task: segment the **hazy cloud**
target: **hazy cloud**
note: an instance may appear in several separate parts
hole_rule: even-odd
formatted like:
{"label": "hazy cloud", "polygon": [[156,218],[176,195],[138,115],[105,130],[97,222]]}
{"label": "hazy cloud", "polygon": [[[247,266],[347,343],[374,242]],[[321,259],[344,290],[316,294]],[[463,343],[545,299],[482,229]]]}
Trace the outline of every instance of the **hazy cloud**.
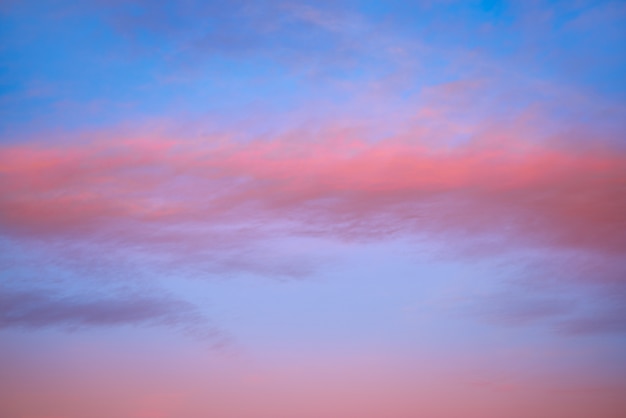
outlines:
{"label": "hazy cloud", "polygon": [[90,328],[128,326],[168,327],[195,337],[212,340],[224,340],[224,335],[214,327],[210,323],[194,305],[188,302],[163,295],[140,294],[136,292],[104,292],[100,289],[94,289],[90,291],[76,294],[58,291],[49,287],[38,287],[30,286],[22,289],[4,287],[0,287],[0,329],[20,328],[24,329],[53,328],[70,331]]}

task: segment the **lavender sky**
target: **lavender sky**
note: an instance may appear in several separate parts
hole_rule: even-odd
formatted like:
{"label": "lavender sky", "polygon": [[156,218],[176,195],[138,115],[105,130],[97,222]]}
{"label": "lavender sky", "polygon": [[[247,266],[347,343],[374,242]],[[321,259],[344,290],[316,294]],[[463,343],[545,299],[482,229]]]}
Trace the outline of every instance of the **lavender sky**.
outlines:
{"label": "lavender sky", "polygon": [[323,0],[313,1],[248,0],[1,0],[0,16],[0,418],[623,418],[626,413],[626,1]]}

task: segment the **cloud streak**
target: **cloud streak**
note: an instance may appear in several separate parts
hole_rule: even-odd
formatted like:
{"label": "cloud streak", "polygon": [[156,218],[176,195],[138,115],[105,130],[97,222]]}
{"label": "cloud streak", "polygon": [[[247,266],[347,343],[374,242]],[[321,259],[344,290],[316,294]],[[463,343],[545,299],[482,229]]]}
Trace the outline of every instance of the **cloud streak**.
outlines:
{"label": "cloud streak", "polygon": [[0,290],[0,329],[40,329],[47,328],[71,331],[96,328],[128,326],[153,327],[164,327],[176,330],[192,337],[222,345],[227,339],[223,333],[211,325],[206,317],[191,303],[165,295],[138,294],[134,292],[117,293],[98,291],[92,291],[88,293],[74,293],[62,292],[55,288],[30,286],[26,288],[11,288],[3,286]]}
{"label": "cloud streak", "polygon": [[[2,182],[1,225],[6,233],[16,236],[91,234],[113,227],[165,231],[186,226],[216,228],[264,223],[285,229],[285,221],[299,233],[318,233],[341,237],[402,233],[486,234],[501,236],[514,243],[617,254],[626,250],[626,238],[619,227],[623,225],[626,202],[622,193],[626,175],[626,159],[621,149],[600,143],[579,149],[562,147],[557,141],[545,144],[526,142],[517,133],[502,130],[457,147],[434,147],[418,137],[390,138],[376,142],[344,137],[317,138],[314,142],[294,139],[298,133],[272,139],[243,142],[213,138],[202,142],[178,139],[142,139],[112,138],[107,141],[51,147],[37,144],[4,146],[0,152]],[[162,244],[155,236],[155,246]]]}

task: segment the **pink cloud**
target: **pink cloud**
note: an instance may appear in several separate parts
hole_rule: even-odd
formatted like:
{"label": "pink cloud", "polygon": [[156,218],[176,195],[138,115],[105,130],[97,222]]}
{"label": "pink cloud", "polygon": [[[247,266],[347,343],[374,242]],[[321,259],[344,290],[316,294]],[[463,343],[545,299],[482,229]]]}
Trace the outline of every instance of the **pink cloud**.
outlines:
{"label": "pink cloud", "polygon": [[[615,286],[621,295],[625,267],[621,257],[626,249],[625,212],[626,154],[613,138],[589,129],[577,131],[575,141],[565,134],[542,134],[528,119],[471,127],[472,137],[460,142],[438,140],[464,127],[444,121],[447,111],[432,113],[432,124],[408,125],[383,138],[372,139],[364,128],[341,129],[338,122],[314,130],[298,130],[242,141],[235,132],[202,137],[168,134],[150,129],[129,134],[101,132],[90,141],[36,142],[0,146],[0,229],[11,240],[22,243],[30,251],[53,254],[56,261],[75,271],[115,271],[118,277],[140,275],[146,262],[156,270],[186,275],[248,273],[276,277],[301,277],[313,272],[320,261],[279,245],[280,239],[307,236],[343,241],[376,241],[400,237],[425,240],[452,257],[467,259],[531,252],[543,254],[530,261],[526,274],[572,284]],[[567,307],[556,311],[549,305],[550,297],[537,299],[532,293],[501,310],[493,303],[481,316],[499,315],[497,322],[507,324],[549,321],[558,331],[570,334],[590,333],[593,327],[620,333],[624,326],[617,306],[624,298],[607,299],[607,309],[585,312]]]}
{"label": "pink cloud", "polygon": [[495,234],[514,244],[526,244],[618,254],[626,249],[626,238],[618,226],[623,223],[626,203],[620,192],[626,179],[626,157],[620,149],[600,143],[582,148],[566,146],[562,140],[543,143],[525,141],[523,134],[500,128],[464,145],[435,147],[417,136],[393,137],[376,142],[350,137],[323,137],[313,141],[296,139],[298,133],[266,140],[242,142],[210,138],[204,141],[160,138],[153,140],[118,138],[84,144],[47,145],[5,145],[0,151],[2,183],[1,223],[4,230],[16,235],[66,234],[76,230],[95,232],[114,224],[141,223],[144,227],[198,224],[213,228],[262,221],[269,225],[289,220],[299,232],[309,231],[336,236],[368,236],[374,231],[414,233],[442,233],[461,236]]}

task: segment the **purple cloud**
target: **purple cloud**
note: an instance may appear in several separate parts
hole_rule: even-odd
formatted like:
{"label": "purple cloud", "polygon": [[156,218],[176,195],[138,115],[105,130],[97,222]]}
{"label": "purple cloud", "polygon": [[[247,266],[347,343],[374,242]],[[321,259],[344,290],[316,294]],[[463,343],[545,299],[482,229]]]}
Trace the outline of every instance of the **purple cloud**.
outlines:
{"label": "purple cloud", "polygon": [[626,287],[623,283],[578,283],[570,281],[564,282],[555,281],[551,282],[549,278],[542,277],[511,282],[500,291],[470,300],[468,308],[470,312],[482,319],[498,325],[515,327],[522,326],[546,326],[559,334],[571,336],[621,334],[626,333],[626,310],[624,302]]}
{"label": "purple cloud", "polygon": [[88,328],[130,326],[168,327],[202,339],[224,340],[224,336],[216,329],[211,326],[209,322],[194,305],[188,302],[165,295],[140,295],[136,293],[99,295],[94,292],[70,295],[44,288],[11,289],[6,287],[0,287],[0,329],[29,329],[52,328],[68,331],[74,331]]}

